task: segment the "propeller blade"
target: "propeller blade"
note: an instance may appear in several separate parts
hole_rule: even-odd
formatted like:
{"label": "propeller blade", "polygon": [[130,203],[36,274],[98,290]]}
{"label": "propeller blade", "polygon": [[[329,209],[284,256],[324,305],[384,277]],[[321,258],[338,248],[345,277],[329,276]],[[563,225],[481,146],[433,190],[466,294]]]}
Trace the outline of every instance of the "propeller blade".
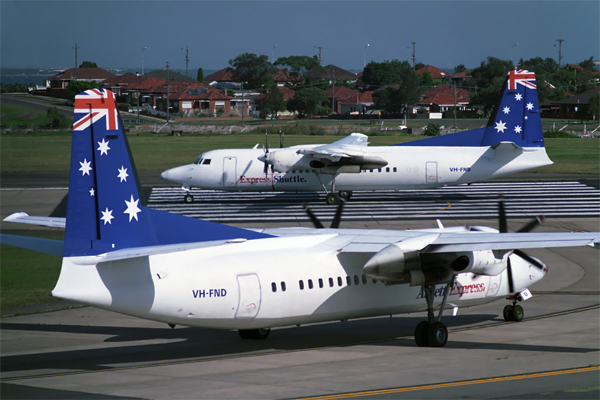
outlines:
{"label": "propeller blade", "polygon": [[516,231],[519,232],[529,232],[536,227],[541,224],[544,220],[542,216],[537,217],[526,224],[518,230]]}
{"label": "propeller blade", "polygon": [[303,206],[303,207],[305,210],[311,221],[315,227],[315,228],[319,229],[323,229],[324,227],[322,224],[313,212],[309,209],[305,203]]}
{"label": "propeller blade", "polygon": [[266,129],[265,131],[265,154],[269,152],[268,136],[268,132]]}
{"label": "propeller blade", "polygon": [[341,222],[341,217],[345,200],[342,198],[340,198],[340,201],[333,220],[330,227],[334,229],[335,229],[339,228],[340,220]]}
{"label": "propeller blade", "polygon": [[510,257],[509,257],[507,261],[507,273],[508,277],[509,293],[514,293],[514,285],[512,271]]}
{"label": "propeller blade", "polygon": [[504,206],[504,202],[503,201],[501,196],[498,204],[499,214],[499,231],[500,233],[504,233],[508,232],[506,215]]}
{"label": "propeller blade", "polygon": [[517,255],[523,259],[536,267],[541,270],[545,269],[544,268],[544,265],[524,252],[520,250],[517,249],[512,252]]}

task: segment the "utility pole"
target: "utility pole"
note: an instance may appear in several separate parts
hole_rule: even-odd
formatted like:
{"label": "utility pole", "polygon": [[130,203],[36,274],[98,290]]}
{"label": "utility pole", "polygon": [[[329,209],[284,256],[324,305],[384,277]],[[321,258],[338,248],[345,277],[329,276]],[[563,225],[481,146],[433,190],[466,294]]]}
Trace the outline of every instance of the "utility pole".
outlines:
{"label": "utility pole", "polygon": [[147,47],[143,47],[141,53],[142,69],[142,77],[144,74],[144,50],[148,48]]}
{"label": "utility pole", "polygon": [[76,44],[74,48],[75,50],[75,80],[77,80],[78,76],[78,64],[77,57],[78,45]]}
{"label": "utility pole", "polygon": [[[563,39],[557,39],[556,42],[558,42],[558,55],[559,53],[558,60],[558,67],[560,70],[562,59],[561,48],[562,44],[565,40]],[[555,44],[554,46],[556,46]]]}
{"label": "utility pole", "polygon": [[319,64],[321,65],[322,58],[321,57],[321,51],[323,47],[321,46],[313,46],[313,48],[317,48],[318,50],[318,56]]}
{"label": "utility pole", "polygon": [[332,69],[332,90],[333,88],[332,95],[332,113],[336,112],[335,111],[334,107],[335,105],[335,70]]}
{"label": "utility pole", "polygon": [[416,60],[416,41],[413,40],[412,45],[413,45],[412,56],[413,66],[413,70],[415,70]]}
{"label": "utility pole", "polygon": [[167,125],[169,122],[169,116],[170,118],[169,109],[169,67],[169,63],[168,61],[166,65],[167,75],[167,87],[166,85],[167,91],[166,105],[167,113]]}
{"label": "utility pole", "polygon": [[188,55],[189,51],[189,47],[186,47],[186,49],[181,48],[181,50],[185,51],[186,55],[185,59],[186,63],[186,76],[188,76],[188,67],[189,59]]}

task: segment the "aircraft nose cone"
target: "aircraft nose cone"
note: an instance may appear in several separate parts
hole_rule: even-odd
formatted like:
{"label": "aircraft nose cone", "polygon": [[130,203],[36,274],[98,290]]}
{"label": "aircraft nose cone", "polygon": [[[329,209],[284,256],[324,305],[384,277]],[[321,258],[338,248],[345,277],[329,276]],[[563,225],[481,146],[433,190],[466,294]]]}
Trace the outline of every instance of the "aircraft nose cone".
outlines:
{"label": "aircraft nose cone", "polygon": [[171,182],[183,184],[184,180],[188,180],[191,178],[190,174],[191,168],[188,166],[180,166],[164,171],[160,174],[161,178]]}
{"label": "aircraft nose cone", "polygon": [[261,154],[258,158],[258,160],[260,160],[262,162],[266,162],[267,158],[267,157],[264,153],[262,156]]}

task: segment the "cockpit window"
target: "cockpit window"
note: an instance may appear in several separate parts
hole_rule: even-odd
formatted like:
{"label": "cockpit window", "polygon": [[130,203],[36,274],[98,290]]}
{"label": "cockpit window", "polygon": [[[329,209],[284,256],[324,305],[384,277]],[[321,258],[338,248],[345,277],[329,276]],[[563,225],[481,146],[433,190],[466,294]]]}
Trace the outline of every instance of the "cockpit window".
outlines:
{"label": "cockpit window", "polygon": [[194,162],[194,164],[198,164],[198,165],[202,163],[202,158],[200,155]]}
{"label": "cockpit window", "polygon": [[203,165],[209,165],[211,163],[211,159],[204,159],[202,162]]}

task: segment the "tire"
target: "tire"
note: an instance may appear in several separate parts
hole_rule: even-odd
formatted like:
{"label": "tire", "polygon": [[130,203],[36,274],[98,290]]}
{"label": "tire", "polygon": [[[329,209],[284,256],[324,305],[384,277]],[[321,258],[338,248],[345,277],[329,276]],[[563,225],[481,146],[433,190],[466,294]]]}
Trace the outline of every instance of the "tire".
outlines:
{"label": "tire", "polygon": [[432,347],[443,347],[446,345],[448,338],[448,332],[447,328],[444,323],[438,322],[434,322],[429,326],[428,333],[427,338],[428,336],[429,345]]}
{"label": "tire", "polygon": [[523,307],[519,305],[515,305],[512,310],[512,311],[511,315],[513,320],[517,322],[521,322],[523,320],[524,316],[524,312]]}
{"label": "tire", "polygon": [[241,338],[245,340],[252,339],[253,337],[253,330],[238,330],[238,333]]}
{"label": "tire", "polygon": [[503,310],[503,316],[505,321],[510,322],[508,321],[513,321],[512,313],[513,309],[513,306],[511,305],[506,305]]}
{"label": "tire", "polygon": [[352,191],[340,191],[339,194],[340,197],[345,199],[348,200],[352,197]]}
{"label": "tire", "polygon": [[258,340],[262,340],[266,339],[269,335],[270,333],[270,329],[266,328],[267,329],[249,329],[245,330],[245,329],[238,330],[238,333],[241,338],[245,340],[250,339]]}
{"label": "tire", "polygon": [[333,193],[329,193],[326,197],[326,203],[329,205],[337,205],[339,202],[339,197],[337,194]]}
{"label": "tire", "polygon": [[428,334],[429,323],[425,321],[422,321],[417,325],[415,329],[414,336],[416,344],[420,347],[429,347]]}
{"label": "tire", "polygon": [[188,194],[184,196],[184,202],[187,203],[192,203],[193,201],[194,200],[192,195]]}

